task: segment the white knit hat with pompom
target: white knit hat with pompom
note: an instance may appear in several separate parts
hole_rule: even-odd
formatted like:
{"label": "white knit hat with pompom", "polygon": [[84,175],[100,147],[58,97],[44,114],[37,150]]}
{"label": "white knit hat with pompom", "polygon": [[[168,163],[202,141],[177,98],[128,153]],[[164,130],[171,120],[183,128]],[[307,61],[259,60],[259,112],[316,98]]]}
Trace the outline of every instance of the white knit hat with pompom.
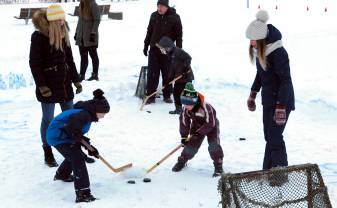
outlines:
{"label": "white knit hat with pompom", "polygon": [[251,40],[259,40],[267,38],[268,30],[266,22],[268,21],[269,17],[268,12],[264,10],[260,10],[256,15],[256,20],[252,21],[247,28],[246,33],[246,37]]}

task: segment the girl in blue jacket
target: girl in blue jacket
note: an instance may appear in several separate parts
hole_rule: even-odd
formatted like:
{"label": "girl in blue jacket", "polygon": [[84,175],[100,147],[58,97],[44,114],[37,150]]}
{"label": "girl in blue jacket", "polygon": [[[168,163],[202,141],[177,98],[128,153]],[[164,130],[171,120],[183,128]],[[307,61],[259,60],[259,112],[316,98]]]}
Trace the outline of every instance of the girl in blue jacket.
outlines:
{"label": "girl in blue jacket", "polygon": [[[62,180],[68,182],[74,181],[74,185],[76,194],[76,202],[88,202],[93,201],[97,198],[91,195],[89,178],[83,154],[82,155],[81,147],[83,140],[90,144],[89,139],[83,135],[89,131],[92,122],[96,122],[105,116],[105,114],[109,112],[110,108],[109,103],[103,95],[104,93],[102,90],[98,89],[93,92],[94,98],[91,100],[78,102],[74,105],[74,109],[66,110],[54,118],[51,122],[47,130],[47,140],[48,144],[55,147],[62,155],[65,159],[59,167],[55,175],[54,180]],[[99,154],[96,148],[91,145],[93,149],[92,151],[88,150],[88,154],[97,158],[99,158]],[[70,175],[72,171],[74,175]]]}
{"label": "girl in blue jacket", "polygon": [[262,89],[263,120],[264,128],[264,135],[266,143],[263,165],[264,170],[279,166],[288,166],[286,149],[282,134],[284,130],[291,111],[295,109],[294,98],[294,93],[290,70],[288,54],[282,44],[282,36],[279,30],[271,24],[267,25],[268,15],[266,11],[261,10],[256,15],[256,20],[250,23],[246,31],[246,35],[250,42],[250,47],[249,49],[251,61],[256,63],[257,71],[255,79],[251,88],[251,92],[247,102],[248,109],[253,112],[256,107],[255,102],[256,94]]}

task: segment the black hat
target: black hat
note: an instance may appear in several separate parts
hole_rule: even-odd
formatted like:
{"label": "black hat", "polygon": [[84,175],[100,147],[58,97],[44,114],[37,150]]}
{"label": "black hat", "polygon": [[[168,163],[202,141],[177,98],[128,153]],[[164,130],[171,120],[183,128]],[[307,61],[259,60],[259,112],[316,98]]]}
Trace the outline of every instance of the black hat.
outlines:
{"label": "black hat", "polygon": [[94,97],[93,100],[93,104],[97,113],[108,113],[110,111],[110,107],[108,102],[104,96],[103,97],[104,92],[100,89],[96,89],[93,93]]}
{"label": "black hat", "polygon": [[159,44],[160,47],[166,51],[166,53],[170,53],[175,46],[175,45],[172,39],[166,36],[163,36],[160,40],[158,44]]}
{"label": "black hat", "polygon": [[158,0],[157,5],[159,4],[163,5],[167,7],[169,7],[169,0]]}

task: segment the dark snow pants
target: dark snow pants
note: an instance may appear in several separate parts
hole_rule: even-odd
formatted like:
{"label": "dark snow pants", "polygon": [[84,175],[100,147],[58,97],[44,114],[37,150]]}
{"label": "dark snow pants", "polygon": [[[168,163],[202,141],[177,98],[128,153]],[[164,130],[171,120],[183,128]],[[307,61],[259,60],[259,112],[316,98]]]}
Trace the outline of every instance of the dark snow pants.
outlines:
{"label": "dark snow pants", "polygon": [[[212,131],[207,134],[208,146],[209,144],[208,149],[210,156],[213,161],[215,166],[221,164],[222,166],[223,156],[223,152],[222,148],[220,144],[220,140],[219,136],[220,132],[219,127],[219,122],[220,121],[216,120],[216,125],[213,129]],[[186,162],[194,157],[195,155],[198,151],[205,137],[205,135],[197,137],[195,136],[194,135],[191,139],[185,146],[178,160]]]}
{"label": "dark snow pants", "polygon": [[180,96],[185,87],[186,83],[184,82],[182,83],[176,82],[174,85],[173,93],[174,101],[176,108],[180,108],[181,110],[182,106],[181,101],[180,99]]}
{"label": "dark snow pants", "polygon": [[[148,61],[147,85],[147,95],[149,95],[156,91],[159,83],[160,71],[162,75],[162,85],[166,87],[163,90],[163,94],[164,98],[169,98],[172,93],[172,85],[166,85],[172,80],[169,80],[169,60],[168,56],[162,54],[158,48],[152,47],[151,47],[149,52]],[[153,99],[155,98],[154,96]]]}
{"label": "dark snow pants", "polygon": [[96,46],[86,47],[79,46],[79,50],[81,58],[80,71],[80,75],[85,75],[88,65],[88,52],[90,56],[92,61],[93,74],[98,74],[99,62],[99,58],[97,52],[97,48]]}
{"label": "dark snow pants", "polygon": [[65,159],[64,160],[59,167],[57,171],[59,175],[66,177],[70,175],[72,171],[74,175],[74,183],[75,191],[89,189],[90,185],[88,173],[83,155],[81,148],[79,145],[67,144],[61,144],[54,147],[62,154],[62,155]]}
{"label": "dark snow pants", "polygon": [[[273,167],[282,166],[288,166],[287,156],[285,143],[283,139],[283,132],[285,128],[286,124],[282,125],[277,125],[274,119],[275,107],[263,107],[263,112],[264,136],[266,142],[264,158],[263,163],[263,169],[265,170],[269,169]],[[287,117],[287,121],[290,114],[291,110],[287,109],[286,112]]]}

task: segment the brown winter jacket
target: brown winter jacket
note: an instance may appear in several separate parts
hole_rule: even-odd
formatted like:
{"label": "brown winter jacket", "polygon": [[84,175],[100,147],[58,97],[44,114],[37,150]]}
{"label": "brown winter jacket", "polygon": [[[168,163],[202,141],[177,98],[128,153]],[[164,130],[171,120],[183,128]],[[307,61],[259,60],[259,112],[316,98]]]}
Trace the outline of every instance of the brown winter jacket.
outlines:
{"label": "brown winter jacket", "polygon": [[183,111],[180,116],[180,133],[182,138],[186,138],[189,134],[192,135],[199,134],[200,136],[204,136],[209,134],[214,128],[217,128],[218,121],[216,117],[216,112],[214,108],[209,104],[204,101],[204,97],[202,94],[198,93],[198,103],[197,103],[195,108],[190,111],[184,108],[183,107]]}
{"label": "brown winter jacket", "polygon": [[[67,45],[65,39],[63,42],[63,51],[57,50],[52,46],[50,46],[48,32],[49,24],[47,19],[45,10],[42,10],[35,13],[32,20],[37,30],[32,34],[29,58],[29,63],[36,86],[36,94],[38,101],[45,103],[57,103],[66,102],[72,100],[74,97],[73,89],[71,84],[74,83],[79,82],[79,78],[73,58],[72,54],[71,47]],[[48,97],[44,97],[38,88],[43,86],[48,87],[51,91],[52,95]]]}

